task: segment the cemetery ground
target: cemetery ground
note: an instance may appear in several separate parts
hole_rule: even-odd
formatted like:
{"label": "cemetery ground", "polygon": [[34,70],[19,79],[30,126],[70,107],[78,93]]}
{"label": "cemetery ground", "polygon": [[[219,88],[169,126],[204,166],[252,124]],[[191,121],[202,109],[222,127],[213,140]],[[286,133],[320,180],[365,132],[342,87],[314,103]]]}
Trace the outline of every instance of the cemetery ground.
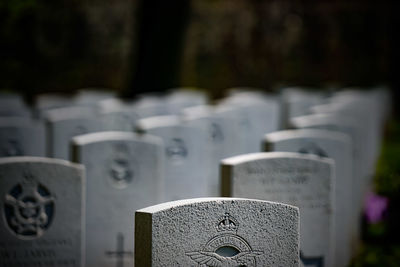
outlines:
{"label": "cemetery ground", "polygon": [[[400,265],[400,244],[399,240],[400,234],[399,224],[400,214],[398,207],[400,203],[400,121],[398,120],[391,120],[387,125],[385,131],[385,135],[374,181],[375,193],[378,195],[370,198],[369,206],[366,206],[366,210],[370,215],[363,218],[362,244],[359,254],[353,261],[350,266],[353,267],[376,267],[380,266],[393,267]],[[385,206],[387,203],[387,209],[383,211],[379,207]],[[383,202],[383,205],[378,204]]]}

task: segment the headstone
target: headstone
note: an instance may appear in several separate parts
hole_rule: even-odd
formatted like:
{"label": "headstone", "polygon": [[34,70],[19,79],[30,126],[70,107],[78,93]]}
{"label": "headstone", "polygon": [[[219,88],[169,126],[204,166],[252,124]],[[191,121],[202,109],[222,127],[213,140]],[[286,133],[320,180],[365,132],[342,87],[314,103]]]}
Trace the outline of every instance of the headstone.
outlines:
{"label": "headstone", "polygon": [[182,111],[184,123],[187,126],[197,128],[206,133],[207,137],[205,146],[208,155],[207,158],[210,170],[208,184],[210,196],[220,196],[219,161],[222,159],[231,156],[236,155],[235,143],[238,142],[235,127],[234,120],[223,116],[222,112],[217,112],[213,106],[208,106],[204,105],[202,106],[197,106],[183,109]]}
{"label": "headstone", "polygon": [[354,251],[358,245],[360,232],[360,222],[363,205],[363,199],[368,183],[368,178],[366,177],[365,156],[363,152],[364,140],[362,129],[359,125],[363,121],[358,121],[351,117],[332,113],[330,114],[316,114],[297,117],[291,119],[291,125],[295,128],[304,128],[321,129],[341,132],[350,136],[352,140],[353,148],[353,183],[352,187],[353,193],[353,199],[352,203],[353,207],[353,219],[352,226],[354,227],[353,234],[353,246]]}
{"label": "headstone", "polygon": [[46,152],[45,141],[45,129],[43,123],[26,117],[0,117],[0,157],[23,156],[45,156]]}
{"label": "headstone", "polygon": [[100,132],[73,137],[73,160],[85,165],[87,181],[86,214],[86,267],[109,266],[133,266],[133,239],[134,233],[132,212],[137,209],[156,204],[161,202],[163,153],[160,139],[150,136],[138,136],[133,133],[121,132]]}
{"label": "headstone", "polygon": [[177,200],[178,199],[208,196],[208,183],[207,179],[209,170],[207,163],[207,154],[205,145],[207,136],[206,133],[198,129],[185,126],[182,125],[180,119],[175,116],[157,116],[138,120],[136,129],[140,132],[158,136],[162,138],[164,145],[164,153],[166,157],[164,168],[165,178],[165,201]]}
{"label": "headstone", "polygon": [[139,116],[131,103],[126,103],[121,100],[117,99],[107,99],[98,103],[99,111],[99,115],[101,118],[103,124],[104,130],[115,131],[126,131],[133,132],[136,121],[139,119]]}
{"label": "headstone", "polygon": [[63,108],[51,110],[47,114],[46,123],[48,143],[47,145],[49,157],[64,159],[70,159],[70,144],[71,138],[75,136],[93,132],[100,131],[103,129],[102,123],[97,118],[92,108],[88,107],[75,107],[71,108]]}
{"label": "headstone", "polygon": [[182,109],[194,106],[204,105],[207,103],[207,99],[206,95],[202,92],[198,90],[187,88],[175,88],[167,95],[165,100],[167,105],[168,114],[175,114],[175,115],[179,114]]}
{"label": "headstone", "polygon": [[260,199],[279,202],[297,206],[300,211],[300,252],[304,266],[314,266],[320,263],[326,267],[334,266],[334,234],[333,230],[334,206],[333,200],[334,180],[334,162],[330,159],[296,153],[282,152],[271,152],[267,153],[256,153],[243,155],[226,159],[221,162],[222,196],[240,197]]}
{"label": "headstone", "polygon": [[282,110],[283,116],[282,114],[283,125],[286,129],[289,125],[290,118],[306,115],[311,113],[309,108],[315,105],[322,104],[324,101],[324,94],[319,91],[299,87],[291,87],[289,88],[285,88],[281,90],[282,106],[283,104]]}
{"label": "headstone", "polygon": [[0,117],[4,117],[8,116],[13,117],[31,117],[32,115],[30,108],[27,106],[23,99],[21,95],[10,93],[0,93]]}
{"label": "headstone", "polygon": [[353,173],[352,168],[353,154],[351,139],[348,135],[338,132],[314,129],[299,129],[297,130],[287,130],[268,134],[265,136],[264,145],[265,151],[297,152],[307,154],[314,154],[321,157],[327,157],[333,159],[336,167],[335,194],[335,205],[336,209],[334,221],[335,223],[335,260],[336,266],[347,267],[351,259],[352,231],[353,215],[352,204],[352,183]]}
{"label": "headstone", "polygon": [[0,159],[0,199],[2,218],[0,222],[0,266],[58,266],[71,267],[84,266],[84,249],[83,245],[84,239],[84,202],[84,168],[80,165],[71,163],[63,160],[33,157],[12,157]]}
{"label": "headstone", "polygon": [[230,198],[201,198],[169,202],[139,210],[135,214],[135,243],[141,245],[135,247],[135,266],[288,266],[299,266],[299,214],[297,208],[283,204],[257,200]]}
{"label": "headstone", "polygon": [[167,115],[169,114],[165,99],[165,98],[160,95],[152,94],[143,94],[145,95],[141,95],[132,103],[137,114],[138,114],[139,118],[146,118],[150,117]]}
{"label": "headstone", "polygon": [[261,151],[261,147],[262,139],[265,134],[279,130],[281,122],[280,101],[277,96],[264,94],[259,92],[242,91],[236,93],[220,102],[219,106],[227,106],[237,110],[238,118],[240,120],[240,124],[243,129],[242,133],[246,144],[245,153],[257,152]]}
{"label": "headstone", "polygon": [[52,93],[48,93],[44,94],[38,95],[37,94],[34,108],[35,110],[35,116],[39,118],[44,118],[49,110],[54,109],[69,107],[76,106],[75,99],[73,95],[62,94]]}

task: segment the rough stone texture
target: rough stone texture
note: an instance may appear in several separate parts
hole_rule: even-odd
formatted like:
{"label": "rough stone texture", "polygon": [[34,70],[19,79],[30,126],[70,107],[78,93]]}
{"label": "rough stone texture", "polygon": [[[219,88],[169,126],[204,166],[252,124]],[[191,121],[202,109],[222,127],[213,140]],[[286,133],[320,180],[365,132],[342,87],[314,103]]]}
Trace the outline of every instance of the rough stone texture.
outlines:
{"label": "rough stone texture", "polygon": [[222,161],[222,186],[223,196],[254,198],[285,203],[299,207],[300,213],[300,222],[301,250],[303,258],[310,258],[316,260],[322,259],[325,266],[332,266],[334,241],[333,222],[333,199],[334,183],[334,161],[326,158],[323,159],[313,155],[305,155],[297,153],[281,152],[270,152],[268,153],[255,153],[229,158]]}
{"label": "rough stone texture", "polygon": [[162,200],[162,172],[163,151],[160,139],[152,136],[137,136],[133,133],[121,132],[100,132],[74,137],[73,142],[74,160],[85,165],[87,178],[86,219],[86,267],[109,266],[133,266],[133,239],[134,233],[132,212],[137,209],[156,204]]}
{"label": "rough stone texture", "polygon": [[45,131],[44,124],[41,122],[33,120],[29,118],[17,117],[2,117],[0,120],[0,157],[19,156],[45,156],[46,151],[45,142]]}
{"label": "rough stone texture", "polygon": [[360,220],[363,207],[363,197],[366,190],[366,180],[368,182],[366,168],[365,141],[366,140],[360,125],[363,121],[358,121],[351,117],[333,113],[315,114],[297,117],[291,119],[291,125],[296,128],[300,128],[321,129],[335,131],[345,133],[351,137],[353,145],[353,182],[352,186],[353,194],[353,198],[352,202],[353,208],[353,218],[352,222],[353,230],[353,247],[355,249],[360,239],[360,227],[361,223]]}
{"label": "rough stone texture", "polygon": [[265,151],[274,151],[297,152],[307,154],[314,154],[319,156],[332,158],[335,162],[336,171],[335,182],[335,223],[335,266],[340,266],[344,267],[348,265],[351,259],[351,248],[352,218],[353,214],[352,207],[352,147],[351,139],[348,135],[337,132],[313,129],[300,129],[296,130],[289,130],[272,133],[266,135],[264,141]]}
{"label": "rough stone texture", "polygon": [[299,265],[299,212],[297,208],[283,204],[257,200],[230,198],[201,198],[169,202],[136,211],[135,243],[142,246],[135,246],[135,266],[257,266],[279,266],[286,267]]}
{"label": "rough stone texture", "polygon": [[0,210],[2,214],[0,222],[0,266],[63,266],[68,267],[83,266],[84,254],[84,237],[83,233],[84,221],[84,202],[85,183],[83,166],[62,160],[33,157],[12,157],[0,159]]}
{"label": "rough stone texture", "polygon": [[72,137],[92,132],[101,131],[103,128],[101,121],[96,118],[95,113],[91,107],[71,107],[69,108],[65,108],[55,109],[47,112],[46,119],[47,139],[47,146],[48,150],[47,155],[51,157],[63,159],[70,159],[70,142]]}
{"label": "rough stone texture", "polygon": [[207,165],[207,159],[206,142],[207,134],[199,129],[183,126],[177,116],[157,116],[138,120],[136,127],[138,131],[161,137],[163,140],[165,150],[164,151],[166,158],[164,172],[165,176],[164,201],[176,200],[186,198],[203,197],[208,195],[208,182],[207,178],[210,170]]}

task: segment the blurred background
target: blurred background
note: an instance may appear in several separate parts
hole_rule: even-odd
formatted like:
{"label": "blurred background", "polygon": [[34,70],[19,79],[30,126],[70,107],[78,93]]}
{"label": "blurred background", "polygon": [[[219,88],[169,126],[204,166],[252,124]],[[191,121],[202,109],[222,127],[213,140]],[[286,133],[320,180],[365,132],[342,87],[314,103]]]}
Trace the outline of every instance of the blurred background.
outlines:
{"label": "blurred background", "polygon": [[365,220],[364,231],[364,245],[359,257],[354,260],[353,266],[400,266],[400,233],[398,227],[398,212],[400,180],[400,125],[396,115],[400,114],[399,95],[400,78],[397,74],[397,65],[399,61],[399,19],[400,5],[399,1],[345,0],[328,1],[272,0],[171,0],[167,1],[157,0],[80,0],[13,0],[0,2],[0,90],[21,93],[29,103],[33,103],[37,94],[47,92],[73,93],[78,89],[87,87],[108,88],[118,92],[122,96],[130,98],[145,92],[162,92],[169,88],[190,86],[204,89],[213,100],[224,97],[229,87],[246,86],[261,88],[266,91],[275,92],[281,87],[299,85],[323,90],[353,86],[369,87],[383,84],[392,88],[393,116],[388,124],[382,151],[375,180],[377,193],[389,201],[388,209],[378,221]]}

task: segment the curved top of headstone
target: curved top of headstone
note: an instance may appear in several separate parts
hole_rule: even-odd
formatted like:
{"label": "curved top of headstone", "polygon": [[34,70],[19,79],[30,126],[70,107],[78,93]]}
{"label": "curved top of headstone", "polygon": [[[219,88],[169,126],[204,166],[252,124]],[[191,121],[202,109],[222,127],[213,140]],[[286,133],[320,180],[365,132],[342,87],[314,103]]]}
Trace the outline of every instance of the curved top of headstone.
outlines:
{"label": "curved top of headstone", "polygon": [[137,141],[145,141],[145,142],[161,144],[162,141],[156,136],[147,135],[139,135],[135,133],[120,131],[106,131],[100,132],[91,133],[75,136],[72,140],[73,144],[81,146],[93,143],[108,141],[116,140]]}
{"label": "curved top of headstone", "polygon": [[180,118],[174,115],[165,115],[163,116],[157,116],[146,118],[141,119],[137,121],[136,125],[136,129],[139,131],[145,131],[149,129],[162,127],[166,127],[177,126],[180,124]]}
{"label": "curved top of headstone", "polygon": [[84,166],[80,164],[74,163],[71,162],[66,160],[60,159],[43,157],[23,156],[19,156],[17,157],[8,157],[0,158],[0,164],[4,164],[23,163],[29,164],[32,163],[40,163],[49,164],[60,165],[64,166],[71,167],[82,170],[84,169]]}
{"label": "curved top of headstone", "polygon": [[145,213],[156,214],[154,213],[162,212],[169,209],[175,209],[180,207],[189,206],[194,204],[211,202],[218,203],[222,204],[228,202],[254,202],[265,203],[269,205],[285,206],[289,209],[293,209],[293,210],[298,212],[298,207],[281,203],[269,201],[254,199],[240,198],[218,197],[206,197],[204,198],[199,198],[185,199],[167,202],[137,210],[136,212]]}
{"label": "curved top of headstone", "polygon": [[350,143],[351,141],[350,137],[346,134],[341,132],[333,131],[322,129],[309,129],[306,128],[302,129],[287,130],[279,131],[267,134],[263,137],[265,142],[277,142],[289,139],[296,138],[310,138],[321,139],[336,140],[341,141],[346,143]]}
{"label": "curved top of headstone", "polygon": [[330,124],[347,125],[355,125],[356,123],[355,119],[353,117],[343,116],[333,113],[323,113],[321,114],[314,114],[296,117],[290,119],[290,125],[297,128],[310,127],[314,126],[315,125]]}
{"label": "curved top of headstone", "polygon": [[309,154],[305,154],[290,152],[256,152],[258,153],[253,153],[245,154],[224,159],[221,162],[221,164],[228,165],[236,165],[253,161],[264,160],[268,159],[289,158],[293,158],[312,160],[320,162],[325,162],[329,164],[333,164],[334,160],[327,158],[322,158],[316,155]]}
{"label": "curved top of headstone", "polygon": [[79,118],[91,118],[95,116],[96,112],[94,108],[90,106],[76,106],[72,107],[65,107],[53,109],[49,110],[44,113],[44,116],[47,120],[52,122],[57,121],[69,120]]}

